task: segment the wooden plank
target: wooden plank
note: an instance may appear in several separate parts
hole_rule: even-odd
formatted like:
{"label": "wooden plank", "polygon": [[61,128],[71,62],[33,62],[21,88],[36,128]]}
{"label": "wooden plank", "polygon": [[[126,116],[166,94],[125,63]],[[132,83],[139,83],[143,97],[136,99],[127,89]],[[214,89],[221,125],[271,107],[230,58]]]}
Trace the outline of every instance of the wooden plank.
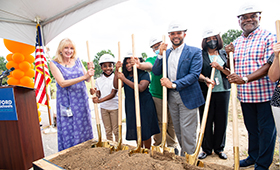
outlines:
{"label": "wooden plank", "polygon": [[45,159],[40,159],[40,160],[33,162],[33,166],[34,170],[41,170],[39,169],[48,170],[59,170],[64,169],[52,163]]}

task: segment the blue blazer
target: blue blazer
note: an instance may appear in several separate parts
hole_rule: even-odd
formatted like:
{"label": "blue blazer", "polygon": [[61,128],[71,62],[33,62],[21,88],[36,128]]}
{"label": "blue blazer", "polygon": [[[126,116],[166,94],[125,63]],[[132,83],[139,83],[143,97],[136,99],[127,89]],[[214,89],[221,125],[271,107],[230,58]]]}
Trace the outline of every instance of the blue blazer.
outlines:
{"label": "blue blazer", "polygon": [[[201,72],[203,62],[201,50],[198,48],[189,46],[185,44],[181,54],[178,64],[176,81],[172,82],[177,85],[176,90],[180,92],[179,93],[184,104],[188,109],[193,109],[198,107],[204,104],[205,102],[198,80],[199,76]],[[162,73],[162,59],[157,58],[153,66],[152,71],[155,75],[161,75]],[[169,48],[166,52],[167,68],[168,68],[168,59],[171,51]],[[168,69],[167,70],[167,76],[168,74]]]}

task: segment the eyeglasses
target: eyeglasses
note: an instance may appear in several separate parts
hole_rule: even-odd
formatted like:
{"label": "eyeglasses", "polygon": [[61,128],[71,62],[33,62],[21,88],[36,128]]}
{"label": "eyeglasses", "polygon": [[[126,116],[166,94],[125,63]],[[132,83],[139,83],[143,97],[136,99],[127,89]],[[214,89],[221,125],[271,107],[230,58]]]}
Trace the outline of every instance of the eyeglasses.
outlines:
{"label": "eyeglasses", "polygon": [[253,14],[250,16],[249,17],[245,15],[239,17],[240,20],[243,21],[249,19],[249,18],[253,20],[254,19],[258,17],[259,17],[259,13],[255,14]]}
{"label": "eyeglasses", "polygon": [[160,44],[151,48],[154,50],[155,51],[159,48]]}

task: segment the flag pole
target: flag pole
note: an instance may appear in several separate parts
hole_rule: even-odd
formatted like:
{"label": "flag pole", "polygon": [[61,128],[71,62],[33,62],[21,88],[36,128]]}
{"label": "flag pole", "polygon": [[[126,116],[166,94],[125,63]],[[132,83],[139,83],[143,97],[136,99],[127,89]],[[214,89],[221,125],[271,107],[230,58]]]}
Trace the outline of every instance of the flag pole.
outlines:
{"label": "flag pole", "polygon": [[[43,62],[42,61],[43,73],[44,86],[46,94],[47,106],[48,113],[49,123],[49,129],[47,129],[43,132],[46,133],[53,133],[57,132],[53,127],[51,119],[51,114],[49,102],[49,97],[47,87],[45,71],[45,63]],[[39,22],[41,21],[37,18],[37,32],[39,47],[40,47],[44,48],[43,47],[42,43],[41,38],[39,35],[39,30],[38,26],[40,26]],[[40,54],[41,61],[43,60]]]}

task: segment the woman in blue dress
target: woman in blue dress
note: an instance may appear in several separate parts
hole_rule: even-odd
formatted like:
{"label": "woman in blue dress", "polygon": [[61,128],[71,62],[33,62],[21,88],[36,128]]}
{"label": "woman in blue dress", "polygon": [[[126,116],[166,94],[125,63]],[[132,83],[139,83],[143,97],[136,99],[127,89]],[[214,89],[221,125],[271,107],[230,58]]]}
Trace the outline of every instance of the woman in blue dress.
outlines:
{"label": "woman in blue dress", "polygon": [[[141,125],[142,141],[141,148],[144,145],[145,148],[150,149],[151,143],[151,136],[160,132],[158,124],[157,116],[155,106],[151,95],[148,88],[150,81],[150,77],[148,73],[144,71],[138,69],[138,76],[139,98],[140,109]],[[116,71],[114,79],[114,87],[118,89],[118,78],[122,80],[125,94],[125,101],[126,123],[127,128],[126,133],[126,140],[137,140],[137,130],[136,121],[135,104],[134,85],[133,70],[132,65],[129,58],[125,58],[123,62],[123,73],[117,71],[120,66],[121,68],[121,63],[119,60],[116,65]],[[141,57],[139,61],[144,61]]]}
{"label": "woman in blue dress", "polygon": [[75,46],[71,40],[66,38],[61,41],[58,47],[55,58],[50,62],[50,70],[56,81],[57,92],[56,93],[57,120],[58,140],[58,150],[60,151],[68,148],[93,138],[92,126],[91,121],[91,116],[89,106],[87,90],[85,85],[85,81],[90,81],[90,77],[94,75],[93,63],[89,61],[88,66],[89,70],[87,72],[80,60],[76,56],[76,50]]}

